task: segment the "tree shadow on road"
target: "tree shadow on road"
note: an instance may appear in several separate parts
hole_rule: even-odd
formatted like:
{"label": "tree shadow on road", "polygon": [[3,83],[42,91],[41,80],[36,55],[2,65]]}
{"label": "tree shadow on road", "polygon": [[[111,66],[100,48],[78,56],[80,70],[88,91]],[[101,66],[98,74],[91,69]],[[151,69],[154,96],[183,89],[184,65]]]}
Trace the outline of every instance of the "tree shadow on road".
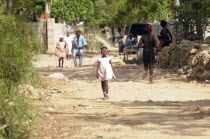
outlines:
{"label": "tree shadow on road", "polygon": [[[210,104],[210,100],[199,100],[195,101],[186,101],[182,102],[174,101],[166,101],[162,102],[160,101],[155,102],[151,101],[143,102],[138,101],[130,102],[115,102],[107,101],[101,102],[100,100],[100,105],[102,105],[101,109],[105,109],[111,106],[115,109],[107,113],[96,114],[94,113],[86,113],[80,114],[76,116],[74,114],[73,118],[82,120],[89,123],[98,123],[114,125],[121,125],[130,127],[135,128],[143,126],[145,131],[146,129],[149,133],[150,130],[155,130],[164,134],[170,135],[193,136],[198,136],[203,135],[203,132],[209,131],[210,125],[210,110],[209,112]],[[131,112],[131,114],[128,114],[131,109],[135,110],[135,112]],[[126,112],[120,111],[124,108]],[[203,108],[209,108],[208,109]]]}

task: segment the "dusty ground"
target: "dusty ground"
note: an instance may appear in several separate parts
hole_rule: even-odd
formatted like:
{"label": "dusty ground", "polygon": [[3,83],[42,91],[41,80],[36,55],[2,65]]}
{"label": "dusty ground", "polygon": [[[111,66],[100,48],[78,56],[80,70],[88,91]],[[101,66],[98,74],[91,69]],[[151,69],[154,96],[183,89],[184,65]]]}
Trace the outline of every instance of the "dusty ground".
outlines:
{"label": "dusty ground", "polygon": [[[42,55],[35,65],[44,75],[43,80],[47,87],[42,91],[48,93],[48,97],[42,98],[38,105],[44,112],[44,119],[40,121],[38,133],[34,133],[35,139],[58,139],[62,138],[66,139],[75,138],[102,138],[113,139],[118,138],[122,139],[139,138],[176,138],[180,139],[193,138],[210,138],[210,84],[203,84],[195,82],[188,82],[164,71],[156,68],[154,84],[148,84],[148,79],[142,81],[142,76],[143,70],[142,65],[138,66],[135,64],[125,64],[121,61],[122,57],[118,57],[113,51],[110,55],[114,60],[114,69],[116,74],[117,80],[113,80],[109,83],[110,87],[110,100],[102,100],[102,92],[100,86],[100,82],[96,80],[95,75],[94,63],[100,55],[92,53],[87,53],[83,61],[83,67],[78,68],[74,68],[72,60],[67,60],[63,69],[57,68],[57,57],[52,54]],[[47,76],[53,73],[63,73],[70,81],[52,79]],[[56,90],[61,90],[61,93],[57,93]]]}

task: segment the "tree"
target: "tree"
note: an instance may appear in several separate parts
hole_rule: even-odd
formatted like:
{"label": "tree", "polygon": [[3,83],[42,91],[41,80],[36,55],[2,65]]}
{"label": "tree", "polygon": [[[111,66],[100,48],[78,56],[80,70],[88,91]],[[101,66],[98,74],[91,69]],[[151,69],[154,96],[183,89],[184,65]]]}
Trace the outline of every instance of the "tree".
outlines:
{"label": "tree", "polygon": [[166,19],[173,16],[172,11],[172,6],[174,3],[174,1],[168,0],[135,0],[129,1],[131,0],[116,0],[116,3],[113,5],[119,12],[124,11],[125,13],[129,13],[129,16],[131,13],[135,13],[135,17],[133,19],[132,17],[133,21],[138,22],[151,22],[155,19],[159,20]]}
{"label": "tree", "polygon": [[182,34],[183,37],[186,38],[194,40],[197,39],[202,40],[204,39],[204,35],[206,28],[209,24],[210,12],[210,1],[208,0],[201,0],[203,1],[197,0],[180,0],[180,7],[179,5],[176,9],[177,13],[177,18],[179,22],[179,26],[181,26],[183,31]]}
{"label": "tree", "polygon": [[56,18],[57,19],[65,20],[67,23],[71,23],[81,21],[90,21],[94,14],[94,9],[93,2],[90,0],[61,0],[63,1],[59,1],[53,2],[52,6],[52,10],[51,13],[52,17]]}
{"label": "tree", "polygon": [[13,0],[7,0],[6,14],[7,15],[11,15],[11,9],[13,4]]}

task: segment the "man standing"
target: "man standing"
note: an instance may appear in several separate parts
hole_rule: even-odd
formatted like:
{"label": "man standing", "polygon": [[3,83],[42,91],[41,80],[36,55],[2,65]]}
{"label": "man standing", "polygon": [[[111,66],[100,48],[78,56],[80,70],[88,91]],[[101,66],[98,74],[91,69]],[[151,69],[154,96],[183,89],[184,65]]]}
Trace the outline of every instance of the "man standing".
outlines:
{"label": "man standing", "polygon": [[[76,66],[81,66],[82,64],[83,49],[86,45],[87,47],[87,44],[86,39],[80,34],[84,31],[83,30],[82,28],[76,28],[74,31],[75,35],[76,35],[73,39],[73,55],[74,65]],[[76,56],[79,56],[79,65],[77,63]]]}
{"label": "man standing", "polygon": [[71,35],[69,34],[71,33],[67,33],[67,34],[64,38],[65,43],[66,41],[67,47],[67,59],[69,59],[72,54],[72,45],[73,37],[75,36]]}
{"label": "man standing", "polygon": [[121,53],[122,51],[123,53],[123,41],[122,37],[123,39],[123,34],[121,32],[121,28],[118,28],[118,32],[117,37],[119,52],[119,56]]}

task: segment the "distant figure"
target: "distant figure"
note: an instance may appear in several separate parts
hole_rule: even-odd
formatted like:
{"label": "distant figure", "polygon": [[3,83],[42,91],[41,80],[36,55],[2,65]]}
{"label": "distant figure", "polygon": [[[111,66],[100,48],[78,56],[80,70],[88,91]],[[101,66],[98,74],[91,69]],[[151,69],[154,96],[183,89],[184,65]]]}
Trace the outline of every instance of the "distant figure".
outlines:
{"label": "distant figure", "polygon": [[136,36],[135,34],[132,38],[132,46],[136,46],[136,45],[138,42],[137,34]]}
{"label": "distant figure", "polygon": [[[164,20],[163,19],[160,23],[161,27],[162,25],[162,31],[161,29],[160,35],[156,36],[159,38],[160,42],[159,46],[157,47],[161,49],[165,47],[165,46],[169,46],[170,43],[172,43],[172,35],[168,28],[167,27],[167,22]],[[170,35],[170,39],[169,37]]]}
{"label": "distant figure", "polygon": [[[75,35],[76,35],[73,39],[73,56],[74,64],[75,66],[80,66],[82,65],[83,49],[86,45],[87,47],[87,44],[86,39],[80,34],[84,31],[83,30],[82,28],[76,28],[74,31]],[[77,63],[76,56],[79,56],[79,65]]]}
{"label": "distant figure", "polygon": [[118,42],[119,56],[121,53],[122,51],[123,53],[123,47],[124,47],[123,43],[123,39],[121,38],[123,38],[123,34],[121,32],[121,28],[118,28],[117,40]]}
{"label": "distant figure", "polygon": [[114,74],[112,65],[111,58],[107,57],[108,49],[107,47],[103,47],[102,46],[101,51],[102,56],[98,58],[97,63],[98,61],[96,72],[96,77],[101,80],[101,85],[104,97],[104,99],[108,99],[109,97],[108,95],[109,91],[108,80],[115,78],[116,79],[115,75]]}
{"label": "distant figure", "polygon": [[59,59],[59,67],[63,67],[64,61],[64,59],[66,55],[66,41],[65,43],[63,37],[60,37],[59,42],[57,42],[56,47],[56,49],[59,51],[57,52]]}
{"label": "distant figure", "polygon": [[128,34],[127,37],[125,44],[126,49],[127,48],[131,47],[132,43],[132,35]]}
{"label": "distant figure", "polygon": [[72,35],[69,34],[71,33],[67,33],[67,34],[64,38],[65,43],[66,41],[67,49],[66,47],[67,53],[67,59],[69,59],[72,54],[72,43],[74,36]]}
{"label": "distant figure", "polygon": [[146,34],[142,36],[139,42],[138,47],[142,47],[142,43],[143,45],[143,56],[144,68],[145,72],[143,76],[143,79],[145,79],[148,73],[148,68],[149,70],[150,75],[149,82],[149,83],[153,83],[152,78],[153,80],[153,65],[155,62],[155,58],[154,47],[158,46],[157,45],[157,43],[153,35],[152,36],[150,30],[147,26],[144,30],[144,34]]}

